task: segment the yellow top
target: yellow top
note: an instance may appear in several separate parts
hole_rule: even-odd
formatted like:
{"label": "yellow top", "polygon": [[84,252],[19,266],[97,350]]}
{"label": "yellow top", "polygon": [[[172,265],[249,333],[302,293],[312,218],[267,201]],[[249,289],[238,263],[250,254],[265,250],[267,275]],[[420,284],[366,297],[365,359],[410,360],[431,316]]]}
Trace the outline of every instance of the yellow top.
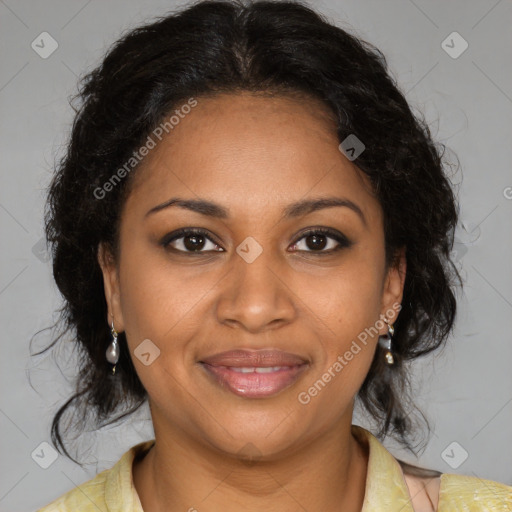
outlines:
{"label": "yellow top", "polygon": [[[102,471],[92,479],[73,489],[37,512],[144,512],[132,480],[132,464],[135,457],[144,454],[154,443],[154,439],[139,444],[128,450],[112,468]],[[376,437],[362,427],[353,425],[351,430],[357,438],[368,445],[369,455],[365,495],[362,512],[419,512],[413,509],[406,482],[398,462]],[[512,487],[499,483],[474,477],[443,473],[440,478],[439,498],[437,511],[442,512],[512,512]]]}

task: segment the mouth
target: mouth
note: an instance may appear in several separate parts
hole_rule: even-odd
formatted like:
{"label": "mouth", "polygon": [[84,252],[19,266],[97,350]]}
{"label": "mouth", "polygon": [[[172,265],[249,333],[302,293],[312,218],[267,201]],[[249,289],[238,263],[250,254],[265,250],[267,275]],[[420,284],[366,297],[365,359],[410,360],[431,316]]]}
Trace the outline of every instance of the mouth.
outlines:
{"label": "mouth", "polygon": [[247,398],[263,398],[272,396],[291,386],[309,366],[309,362],[297,355],[275,350],[253,351],[237,350],[219,354],[204,359],[199,362],[213,382],[217,385],[239,396]]}
{"label": "mouth", "polygon": [[239,367],[213,366],[205,363],[201,363],[206,370],[214,379],[217,384],[239,396],[250,398],[262,398],[271,396],[276,394],[293,384],[307,367],[306,363],[300,365],[292,366],[260,367]]}

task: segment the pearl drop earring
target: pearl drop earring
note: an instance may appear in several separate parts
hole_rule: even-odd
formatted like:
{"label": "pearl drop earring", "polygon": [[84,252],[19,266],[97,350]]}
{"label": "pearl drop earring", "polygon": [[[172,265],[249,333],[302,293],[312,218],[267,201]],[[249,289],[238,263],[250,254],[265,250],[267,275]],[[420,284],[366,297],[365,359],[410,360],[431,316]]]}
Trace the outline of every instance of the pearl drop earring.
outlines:
{"label": "pearl drop earring", "polygon": [[384,318],[384,322],[388,325],[388,333],[385,335],[379,337],[379,342],[380,346],[386,350],[385,355],[386,362],[390,366],[394,364],[394,359],[392,351],[392,338],[394,334],[394,329],[393,324],[390,324],[388,320]]}
{"label": "pearl drop earring", "polygon": [[108,362],[114,365],[112,369],[112,374],[115,375],[116,365],[119,359],[120,352],[119,347],[118,340],[117,342],[118,334],[116,330],[115,330],[113,321],[112,320],[111,331],[112,337],[112,341],[106,351],[106,358]]}

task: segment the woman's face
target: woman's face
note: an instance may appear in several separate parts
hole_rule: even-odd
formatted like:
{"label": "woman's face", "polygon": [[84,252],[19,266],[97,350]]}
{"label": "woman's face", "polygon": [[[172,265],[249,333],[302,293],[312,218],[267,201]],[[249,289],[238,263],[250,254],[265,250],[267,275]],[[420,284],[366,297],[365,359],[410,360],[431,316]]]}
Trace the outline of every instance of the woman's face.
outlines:
{"label": "woman's face", "polygon": [[[379,335],[388,331],[379,319],[384,314],[393,322],[402,296],[405,261],[402,253],[401,268],[386,270],[382,208],[372,193],[368,178],[339,150],[335,127],[323,105],[314,99],[273,98],[244,94],[197,98],[197,103],[144,159],[135,177],[121,216],[120,259],[113,265],[100,255],[108,304],[117,331],[125,331],[135,368],[150,397],[155,433],[169,428],[204,445],[233,455],[249,445],[264,458],[286,453],[351,419],[354,397],[369,370]],[[345,205],[312,208],[306,204],[323,199],[343,201]],[[158,207],[172,200],[213,203],[196,207],[177,204]],[[179,229],[200,228],[204,233],[173,236]],[[279,360],[280,354],[278,350],[294,356]],[[238,353],[212,358],[217,354],[233,351]],[[314,233],[319,227],[333,233]]]}

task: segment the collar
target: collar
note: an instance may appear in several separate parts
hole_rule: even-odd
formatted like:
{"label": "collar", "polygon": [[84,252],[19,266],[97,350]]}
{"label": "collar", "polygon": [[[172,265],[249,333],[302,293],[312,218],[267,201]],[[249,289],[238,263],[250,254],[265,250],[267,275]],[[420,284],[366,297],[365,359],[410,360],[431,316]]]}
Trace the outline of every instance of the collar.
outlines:
{"label": "collar", "polygon": [[368,446],[369,455],[367,472],[365,496],[361,512],[378,512],[382,510],[389,512],[414,512],[405,480],[399,463],[372,433],[360,426],[352,425],[351,431],[353,435],[359,442]]}
{"label": "collar", "polygon": [[[365,496],[361,512],[378,512],[382,510],[389,512],[414,512],[412,507],[408,490],[400,465],[392,455],[380,442],[376,437],[363,427],[352,425],[351,430],[353,436],[361,443],[367,446],[369,454]],[[142,506],[133,483],[132,474],[132,466],[135,458],[145,455],[154,444],[156,440],[150,440],[137,444],[125,453],[109,472],[105,482],[105,499],[109,512],[120,512],[129,510],[133,512],[143,512]]]}

